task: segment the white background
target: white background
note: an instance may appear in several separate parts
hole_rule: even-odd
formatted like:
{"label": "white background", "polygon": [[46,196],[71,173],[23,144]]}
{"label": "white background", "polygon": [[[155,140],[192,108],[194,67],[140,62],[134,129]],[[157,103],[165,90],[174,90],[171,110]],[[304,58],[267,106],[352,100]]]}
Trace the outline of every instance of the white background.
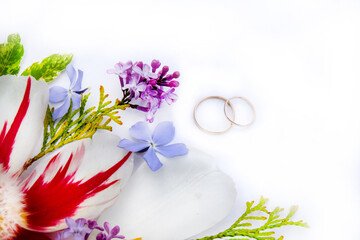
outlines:
{"label": "white background", "polygon": [[[121,94],[116,77],[105,73],[118,61],[141,60],[149,63],[154,57],[181,73],[181,84],[177,91],[180,99],[172,106],[161,109],[155,121],[173,120],[177,130],[177,140],[198,148],[214,156],[220,168],[234,179],[238,190],[237,202],[230,216],[217,226],[202,235],[213,233],[225,229],[243,212],[246,201],[259,200],[260,196],[270,198],[269,207],[281,206],[287,209],[292,205],[299,205],[299,210],[294,219],[302,219],[309,223],[310,229],[291,227],[279,230],[288,240],[346,239],[353,240],[360,239],[359,175],[360,167],[360,2],[347,0],[339,1],[328,0],[269,1],[101,1],[1,1],[0,40],[4,42],[8,34],[20,32],[25,49],[23,68],[53,53],[74,53],[74,66],[85,71],[83,85],[92,87],[92,98],[96,102],[97,89],[101,83],[114,98]],[[234,127],[227,133],[220,135],[210,135],[199,130],[194,123],[191,113],[197,101],[208,95],[220,95],[225,97],[244,96],[252,101],[257,111],[257,119],[251,127],[244,128]],[[199,110],[200,121],[207,125],[221,128],[224,120],[221,101],[208,101]],[[127,129],[138,120],[143,120],[144,114],[130,110],[123,114],[124,126],[115,129],[115,133],[128,138]],[[238,101],[234,101],[239,120],[249,117]],[[68,84],[60,79],[53,84]]]}

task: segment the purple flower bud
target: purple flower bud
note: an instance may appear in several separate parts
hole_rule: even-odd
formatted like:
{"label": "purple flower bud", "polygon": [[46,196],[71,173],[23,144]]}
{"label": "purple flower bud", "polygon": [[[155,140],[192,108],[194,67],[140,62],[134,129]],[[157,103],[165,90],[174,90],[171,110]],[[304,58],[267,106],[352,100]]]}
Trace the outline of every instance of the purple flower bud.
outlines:
{"label": "purple flower bud", "polygon": [[100,232],[100,233],[97,234],[96,239],[97,240],[106,240],[106,238],[107,238],[105,233]]}
{"label": "purple flower bud", "polygon": [[177,81],[172,81],[168,83],[168,86],[171,87],[178,87],[179,86],[179,82]]}
{"label": "purple flower bud", "polygon": [[180,72],[176,71],[172,74],[173,78],[179,78],[180,76]]}
{"label": "purple flower bud", "polygon": [[136,67],[137,65],[141,70],[143,67],[143,63],[144,62],[140,61],[136,63]]}
{"label": "purple flower bud", "polygon": [[154,86],[157,84],[157,80],[155,79],[151,79],[148,83],[149,85]]}
{"label": "purple flower bud", "polygon": [[173,77],[172,74],[167,74],[169,75],[166,75],[165,79],[166,77],[166,80],[170,81]]}
{"label": "purple flower bud", "polygon": [[91,230],[96,229],[100,230],[101,231],[105,230],[104,229],[98,225],[98,223],[94,220],[88,220],[87,222],[88,226]]}
{"label": "purple flower bud", "polygon": [[153,59],[151,63],[152,71],[153,72],[155,72],[157,68],[158,69],[159,68],[161,64],[159,60],[154,59],[154,61]]}
{"label": "purple flower bud", "polygon": [[164,66],[162,69],[162,75],[164,75],[169,71],[169,67],[168,66]]}

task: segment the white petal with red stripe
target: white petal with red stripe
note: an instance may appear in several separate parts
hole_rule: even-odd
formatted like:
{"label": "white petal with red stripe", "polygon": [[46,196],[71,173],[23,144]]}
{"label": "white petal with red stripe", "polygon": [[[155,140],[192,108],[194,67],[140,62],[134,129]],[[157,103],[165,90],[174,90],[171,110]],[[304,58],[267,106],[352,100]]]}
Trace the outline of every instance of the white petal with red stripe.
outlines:
{"label": "white petal with red stripe", "polygon": [[88,139],[72,142],[40,159],[34,173],[27,179],[23,191],[27,198],[26,209],[28,213],[26,229],[45,232],[58,230],[66,227],[64,220],[66,217],[94,219],[98,217],[103,210],[113,204],[122,189],[130,177],[133,169],[133,161],[129,153],[117,147],[119,140],[118,136],[108,133],[102,133],[100,134],[95,134],[92,140]]}
{"label": "white petal with red stripe", "polygon": [[26,161],[30,158],[35,148],[39,142],[43,132],[43,121],[46,111],[48,103],[48,88],[46,83],[42,81],[38,81],[32,78],[27,77],[7,76],[0,76],[0,107],[1,111],[0,118],[0,161],[5,169],[11,173],[15,173],[21,169]]}

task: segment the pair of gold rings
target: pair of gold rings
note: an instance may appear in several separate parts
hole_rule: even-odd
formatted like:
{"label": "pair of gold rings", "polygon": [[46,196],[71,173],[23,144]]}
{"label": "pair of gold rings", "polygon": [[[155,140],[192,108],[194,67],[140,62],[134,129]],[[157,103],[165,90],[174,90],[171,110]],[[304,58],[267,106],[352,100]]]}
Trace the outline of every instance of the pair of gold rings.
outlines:
{"label": "pair of gold rings", "polygon": [[[243,127],[251,125],[255,120],[256,114],[255,109],[252,103],[247,99],[243,97],[239,96],[235,96],[228,99],[221,96],[209,96],[200,100],[196,105],[194,109],[193,114],[194,120],[197,126],[202,130],[209,133],[218,134],[223,133],[227,131],[234,125],[235,125]],[[220,131],[215,131],[209,130],[200,125],[197,119],[197,117],[196,113],[199,106],[202,103],[209,99],[219,99],[224,101],[224,113],[229,123],[228,127]],[[240,99],[244,101],[250,108],[252,113],[252,117],[250,121],[246,123],[239,123],[235,121],[235,112],[234,107],[231,101],[231,100],[235,99]],[[231,110],[231,117],[229,116],[227,111],[226,110],[228,106]]]}

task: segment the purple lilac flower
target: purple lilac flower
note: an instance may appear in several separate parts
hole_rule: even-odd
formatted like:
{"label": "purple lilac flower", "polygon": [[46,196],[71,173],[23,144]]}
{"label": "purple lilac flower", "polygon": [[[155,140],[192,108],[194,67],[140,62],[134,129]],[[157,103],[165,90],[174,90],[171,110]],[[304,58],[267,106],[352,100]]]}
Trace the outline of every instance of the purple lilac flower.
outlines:
{"label": "purple lilac flower", "polygon": [[56,120],[62,117],[66,114],[68,110],[70,105],[71,100],[73,104],[72,110],[76,110],[76,109],[80,108],[81,102],[81,95],[88,89],[86,88],[81,90],[81,86],[83,75],[83,71],[79,70],[76,72],[75,68],[70,64],[66,68],[66,72],[70,80],[70,85],[68,89],[59,86],[55,86],[49,89],[49,101],[53,103],[58,103],[63,102],[63,104],[58,108],[54,110],[53,114],[53,118]]}
{"label": "purple lilac flower", "polygon": [[124,87],[124,83],[123,79],[126,79],[129,74],[131,74],[131,70],[133,65],[131,61],[130,61],[126,63],[124,63],[118,62],[118,63],[114,65],[114,69],[111,69],[107,70],[107,73],[112,74],[118,75],[120,80],[121,86],[122,87]]}
{"label": "purple lilac flower", "polygon": [[129,132],[132,138],[136,140],[135,142],[127,139],[123,139],[119,142],[118,147],[122,148],[128,151],[135,152],[140,152],[145,151],[143,157],[152,171],[155,171],[162,167],[162,164],[156,154],[157,152],[164,156],[169,158],[184,155],[188,153],[188,149],[186,148],[185,144],[181,143],[172,144],[168,145],[174,138],[175,134],[175,129],[172,122],[162,122],[157,125],[152,135],[149,129],[145,122],[138,122],[130,128]]}
{"label": "purple lilac flower", "polygon": [[[97,221],[93,220],[87,220],[87,224],[89,228],[91,231],[95,229],[102,231],[104,231],[104,228],[103,228],[98,225]],[[86,233],[84,239],[85,240],[87,240],[89,238],[90,234],[91,233]]]}
{"label": "purple lilac flower", "polygon": [[148,85],[141,94],[141,99],[147,102],[151,102],[158,94],[158,91],[154,90],[153,91],[153,87]]}
{"label": "purple lilac flower", "polygon": [[55,238],[55,240],[63,240],[62,233],[63,232],[57,232]]}
{"label": "purple lilac flower", "polygon": [[105,233],[101,232],[97,234],[96,239],[97,240],[106,240],[107,237]]}
{"label": "purple lilac flower", "polygon": [[[79,240],[87,240],[89,237],[91,232],[96,229],[102,232],[98,233],[96,239],[99,240],[110,240],[114,238],[122,239],[126,238],[122,235],[119,235],[120,229],[119,225],[111,229],[110,224],[107,222],[104,223],[104,228],[100,227],[95,220],[87,220],[83,218],[78,219],[75,221],[70,218],[66,218],[65,220],[68,226],[69,227],[61,232],[57,232],[56,237],[55,235],[55,240],[69,239],[69,237],[73,237],[70,239]],[[105,234],[104,229],[106,232]]]}
{"label": "purple lilac flower", "polygon": [[123,239],[125,239],[125,236],[121,235],[118,235],[119,231],[120,233],[120,228],[119,226],[115,226],[115,227],[111,229],[110,224],[107,222],[105,222],[104,225],[105,231],[108,233],[106,234],[102,232],[100,234],[99,232],[96,238],[98,240],[110,240],[114,238]]}
{"label": "purple lilac flower", "polygon": [[73,239],[76,240],[84,240],[84,234],[88,234],[91,233],[91,229],[86,226],[85,227],[86,221],[84,218],[80,218],[75,221],[71,218],[66,218],[65,220],[69,228],[64,230],[62,236],[65,239],[71,236],[73,236]]}
{"label": "purple lilac flower", "polygon": [[109,69],[108,68],[107,73],[111,74],[115,74],[123,78],[126,78],[129,69],[130,71],[133,65],[131,61],[129,61],[126,63],[118,62],[118,63],[114,65],[114,69]]}
{"label": "purple lilac flower", "polygon": [[151,124],[154,120],[154,116],[158,109],[160,108],[161,104],[161,98],[158,97],[159,92],[156,92],[156,94],[152,96],[153,95],[142,96],[142,98],[145,102],[146,100],[147,107],[138,106],[137,109],[146,112],[146,121],[150,122]]}
{"label": "purple lilac flower", "polygon": [[157,74],[150,71],[150,66],[146,64],[145,63],[141,69],[138,65],[137,67],[137,65],[133,66],[133,71],[137,73],[142,77],[148,80],[151,79],[149,78],[155,79],[159,76]]}
{"label": "purple lilac flower", "polygon": [[165,92],[161,95],[162,100],[163,99],[170,105],[174,102],[176,101],[178,96],[175,93],[174,95],[175,88],[173,88]]}
{"label": "purple lilac flower", "polygon": [[[176,101],[177,96],[174,92],[175,88],[179,86],[179,82],[175,79],[180,78],[180,74],[177,70],[170,75],[168,66],[163,66],[160,71],[157,72],[161,65],[160,61],[154,59],[151,63],[151,67],[148,65],[140,61],[133,64],[131,61],[124,64],[120,62],[115,65],[114,69],[108,70],[108,73],[112,73],[118,75],[120,80],[122,91],[124,95],[121,104],[130,104],[130,107],[142,111],[146,112],[146,120],[151,123],[154,119],[154,115],[160,107],[162,102],[166,101],[169,105]],[[136,104],[131,100],[136,100],[141,98],[142,102],[137,102]]]}
{"label": "purple lilac flower", "polygon": [[137,62],[136,61],[135,66],[136,66],[140,68],[141,70],[143,67],[143,62],[141,61]]}
{"label": "purple lilac flower", "polygon": [[138,99],[142,91],[143,92],[145,90],[147,86],[146,83],[139,81],[140,80],[140,76],[137,74],[132,74],[129,83],[124,86],[124,88],[129,89],[130,93],[131,93],[131,97],[135,99],[135,100]]}
{"label": "purple lilac flower", "polygon": [[100,227],[97,222],[98,221],[92,220],[88,220],[87,222],[88,226],[91,230],[96,229],[102,231],[104,231],[104,228]]}
{"label": "purple lilac flower", "polygon": [[155,98],[150,102],[148,102],[149,106],[150,106],[148,111],[146,113],[146,122],[147,120],[150,124],[151,123],[155,120],[154,119],[155,114],[160,107],[161,101],[160,101],[156,98]]}

